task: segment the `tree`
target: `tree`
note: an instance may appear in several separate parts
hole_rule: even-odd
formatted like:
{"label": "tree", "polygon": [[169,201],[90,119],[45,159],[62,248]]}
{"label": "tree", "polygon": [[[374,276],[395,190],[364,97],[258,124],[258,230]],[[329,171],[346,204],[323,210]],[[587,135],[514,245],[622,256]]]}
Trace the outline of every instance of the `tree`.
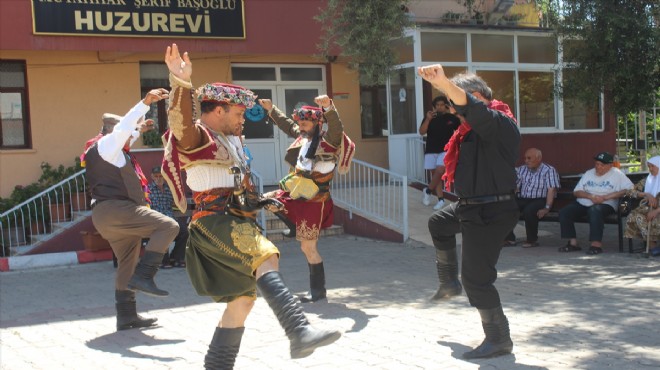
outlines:
{"label": "tree", "polygon": [[406,13],[409,0],[328,0],[327,8],[323,9],[315,19],[322,24],[322,31],[321,42],[317,46],[323,56],[329,57],[337,55],[336,50],[340,50],[340,54],[349,58],[349,68],[359,71],[360,83],[365,86],[383,85],[394,65],[398,64],[396,50],[392,49],[391,40],[401,38],[405,29],[411,26],[412,22]]}
{"label": "tree", "polygon": [[565,60],[571,68],[570,79],[564,79],[559,92],[565,98],[576,98],[586,103],[593,103],[595,97],[604,92],[611,98],[613,111],[619,115],[638,111],[652,106],[656,101],[660,83],[660,30],[659,26],[660,4],[657,0],[572,0],[564,2],[558,18],[557,30]]}

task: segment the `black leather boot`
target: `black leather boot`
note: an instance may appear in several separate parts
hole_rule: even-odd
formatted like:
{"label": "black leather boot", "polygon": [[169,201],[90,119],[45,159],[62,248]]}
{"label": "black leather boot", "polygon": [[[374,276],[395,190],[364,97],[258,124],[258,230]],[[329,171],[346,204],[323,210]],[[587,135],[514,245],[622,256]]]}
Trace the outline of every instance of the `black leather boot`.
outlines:
{"label": "black leather boot", "polygon": [[150,295],[163,297],[170,295],[167,291],[159,289],[156,285],[153,279],[158,270],[164,255],[164,253],[159,253],[147,250],[136,267],[135,271],[128,284],[128,288],[131,290],[138,290]]}
{"label": "black leather boot", "polygon": [[442,250],[436,249],[436,266],[440,284],[438,289],[434,296],[430,298],[432,301],[448,299],[454,296],[460,295],[462,292],[462,286],[458,278],[458,263],[456,249],[454,248],[447,250]]}
{"label": "black leather boot", "polygon": [[154,318],[144,318],[137,314],[136,307],[135,292],[128,290],[115,290],[117,318],[117,331],[135,328],[139,328],[155,326],[158,319]]}
{"label": "black leather boot", "polygon": [[316,264],[308,264],[310,273],[310,291],[307,295],[299,297],[302,303],[315,302],[322,300],[326,300],[325,278],[323,262]]}
{"label": "black leather boot", "polygon": [[281,275],[278,271],[271,271],[261,276],[257,281],[257,286],[262,295],[276,315],[287,336],[290,341],[290,350],[291,358],[302,358],[311,355],[316,348],[330,344],[337,340],[341,335],[339,331],[324,330],[320,330],[313,327],[306,318],[302,306],[297,298],[293,296],[288,288],[283,281]]}
{"label": "black leather boot", "polygon": [[208,370],[229,370],[233,369],[236,357],[239,350],[242,337],[245,329],[244,327],[234,328],[224,328],[216,327],[214,335],[204,360],[204,368]]}
{"label": "black leather boot", "polygon": [[484,358],[495,357],[511,353],[513,348],[513,343],[510,337],[508,320],[504,314],[501,306],[493,309],[478,309],[481,316],[482,324],[486,338],[480,345],[473,350],[463,354],[463,358],[468,359]]}

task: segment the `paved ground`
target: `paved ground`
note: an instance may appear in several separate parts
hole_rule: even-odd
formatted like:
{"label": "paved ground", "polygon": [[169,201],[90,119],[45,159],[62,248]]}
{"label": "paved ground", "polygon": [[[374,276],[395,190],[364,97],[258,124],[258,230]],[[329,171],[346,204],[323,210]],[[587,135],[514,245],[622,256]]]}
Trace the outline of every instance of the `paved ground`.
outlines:
{"label": "paved ground", "polygon": [[[422,241],[412,241],[406,245],[341,236],[322,239],[320,247],[326,266],[329,303],[305,305],[310,320],[319,326],[340,329],[344,336],[333,345],[319,349],[309,358],[294,360],[289,359],[288,340],[264,300],[259,298],[249,319],[235,369],[632,369],[660,369],[660,334],[657,317],[660,292],[660,259],[616,253],[616,228],[612,225],[606,226],[606,254],[588,257],[583,253],[557,253],[559,225],[547,222],[541,232],[541,247],[529,249],[514,247],[505,248],[500,259],[497,285],[511,326],[514,354],[493,359],[469,361],[461,360],[461,354],[481,342],[483,335],[477,311],[470,307],[465,296],[438,305],[427,302],[437,286],[433,259],[434,249]],[[224,306],[195,295],[183,269],[163,270],[157,276],[158,284],[171,292],[171,297],[161,299],[138,295],[138,307],[145,315],[158,317],[161,326],[152,329],[115,332],[113,281],[114,270],[110,261],[90,264],[0,274],[0,369],[200,369],[209,343]],[[282,255],[282,269],[286,281],[295,292],[304,292],[308,283],[306,261],[294,242],[278,242]],[[416,215],[431,213],[431,208],[413,205]],[[578,227],[581,236],[586,236],[586,228]]]}

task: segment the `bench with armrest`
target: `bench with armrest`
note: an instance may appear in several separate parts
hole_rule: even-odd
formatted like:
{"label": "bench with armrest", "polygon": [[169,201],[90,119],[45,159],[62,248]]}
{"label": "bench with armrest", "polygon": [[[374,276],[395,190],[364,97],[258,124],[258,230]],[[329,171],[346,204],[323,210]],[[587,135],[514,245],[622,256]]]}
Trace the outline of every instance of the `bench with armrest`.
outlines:
{"label": "bench with armrest", "polygon": [[[561,188],[557,191],[557,196],[553,204],[551,209],[544,217],[539,220],[541,222],[559,222],[559,210],[576,199],[572,192],[581,176],[565,176],[560,179]],[[605,218],[605,224],[610,224],[617,225],[619,248],[619,252],[623,252],[623,235],[625,218],[633,208],[637,205],[639,200],[626,197],[620,197],[616,212]],[[636,173],[627,175],[635,185],[640,180],[648,175],[648,173]],[[584,216],[574,221],[580,223],[588,223],[588,217]],[[633,253],[632,240],[629,240],[629,252]]]}

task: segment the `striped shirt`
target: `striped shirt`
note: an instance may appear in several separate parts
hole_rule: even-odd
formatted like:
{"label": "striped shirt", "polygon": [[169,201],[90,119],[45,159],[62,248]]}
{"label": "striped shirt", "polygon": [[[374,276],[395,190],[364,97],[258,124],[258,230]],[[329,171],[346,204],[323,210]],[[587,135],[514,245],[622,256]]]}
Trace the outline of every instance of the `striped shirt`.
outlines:
{"label": "striped shirt", "polygon": [[541,165],[534,171],[530,170],[527,166],[524,165],[516,168],[517,176],[517,186],[519,190],[518,198],[544,198],[547,196],[548,188],[560,188],[560,183],[559,176],[555,168],[542,162]]}

